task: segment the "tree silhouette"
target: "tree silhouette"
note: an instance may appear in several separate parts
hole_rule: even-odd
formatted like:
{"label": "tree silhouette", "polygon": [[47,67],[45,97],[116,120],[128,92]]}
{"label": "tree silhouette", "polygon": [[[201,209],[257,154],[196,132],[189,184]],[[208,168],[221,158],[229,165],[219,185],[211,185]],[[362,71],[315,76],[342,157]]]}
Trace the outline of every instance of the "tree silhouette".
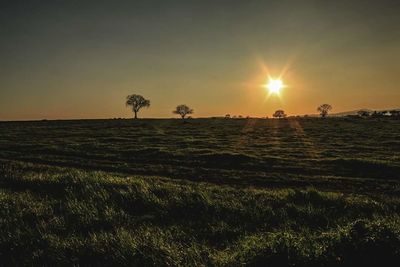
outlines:
{"label": "tree silhouette", "polygon": [[126,98],[126,106],[131,106],[134,113],[134,118],[137,119],[137,114],[141,108],[146,107],[148,108],[150,105],[150,100],[145,99],[144,97],[140,95],[132,94],[133,95],[128,95]]}
{"label": "tree silhouette", "polygon": [[375,118],[379,118],[384,116],[384,113],[379,111],[374,111],[371,115],[371,117]]}
{"label": "tree silhouette", "polygon": [[178,114],[179,115],[184,119],[186,115],[191,114],[195,113],[194,112],[193,109],[192,109],[187,106],[183,104],[182,105],[178,105],[174,111],[173,112],[174,114]]}
{"label": "tree silhouette", "polygon": [[332,106],[328,104],[323,104],[317,108],[317,111],[320,112],[321,117],[324,118],[327,116],[329,111],[332,110]]}
{"label": "tree silhouette", "polygon": [[283,118],[287,116],[283,110],[277,110],[272,116],[275,118]]}
{"label": "tree silhouette", "polygon": [[357,112],[358,116],[363,117],[369,117],[370,116],[370,112],[365,110],[361,110]]}

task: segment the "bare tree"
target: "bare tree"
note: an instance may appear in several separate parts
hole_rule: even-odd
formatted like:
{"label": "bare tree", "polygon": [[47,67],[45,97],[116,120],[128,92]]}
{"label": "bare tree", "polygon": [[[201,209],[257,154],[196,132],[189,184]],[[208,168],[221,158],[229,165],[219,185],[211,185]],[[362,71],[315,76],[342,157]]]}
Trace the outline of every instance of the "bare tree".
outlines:
{"label": "bare tree", "polygon": [[287,116],[283,110],[277,110],[272,116],[275,118],[285,118]]}
{"label": "bare tree", "polygon": [[328,115],[329,111],[332,110],[332,106],[328,104],[323,104],[317,108],[317,111],[320,112],[321,117],[324,118]]}
{"label": "bare tree", "polygon": [[194,112],[193,109],[192,109],[187,106],[183,104],[182,105],[178,105],[174,111],[173,112],[174,114],[178,114],[179,115],[184,119],[186,115],[191,114],[195,113]]}
{"label": "bare tree", "polygon": [[126,106],[131,106],[134,113],[134,118],[137,119],[137,114],[141,108],[146,107],[147,109],[150,105],[150,100],[145,99],[143,96],[134,94],[132,95],[128,95],[126,98]]}

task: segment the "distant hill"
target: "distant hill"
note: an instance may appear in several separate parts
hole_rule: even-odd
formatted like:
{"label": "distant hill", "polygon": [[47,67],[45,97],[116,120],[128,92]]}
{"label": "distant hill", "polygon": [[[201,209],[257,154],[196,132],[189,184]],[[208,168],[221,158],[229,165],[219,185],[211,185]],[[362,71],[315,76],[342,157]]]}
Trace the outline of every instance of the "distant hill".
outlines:
{"label": "distant hill", "polygon": [[335,113],[330,114],[330,116],[338,117],[352,115],[357,115],[359,111],[366,111],[371,113],[375,110],[367,109],[360,109],[356,110],[343,112]]}
{"label": "distant hill", "polygon": [[[359,109],[351,111],[342,112],[336,113],[332,113],[328,115],[331,117],[341,117],[351,115],[357,115],[359,111],[366,111],[371,113],[375,111],[381,112],[382,111],[386,111],[395,110],[400,111],[400,108],[391,108],[387,109],[381,109],[377,110],[367,109]],[[308,116],[313,117],[319,116],[319,114],[308,114]]]}

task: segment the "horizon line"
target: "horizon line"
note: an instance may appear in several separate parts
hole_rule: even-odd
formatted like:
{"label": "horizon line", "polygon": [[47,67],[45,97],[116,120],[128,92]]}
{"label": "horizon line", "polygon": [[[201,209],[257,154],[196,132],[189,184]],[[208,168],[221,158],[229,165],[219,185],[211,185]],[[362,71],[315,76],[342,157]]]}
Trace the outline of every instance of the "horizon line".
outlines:
{"label": "horizon line", "polygon": [[[24,122],[45,121],[63,121],[86,120],[102,120],[135,119],[132,117],[120,117],[86,118],[73,117],[69,118],[48,118],[26,119],[0,119],[0,122]],[[192,119],[196,119],[219,118],[225,118],[225,116],[229,114],[231,115],[231,119],[235,116],[242,116],[243,119],[250,118],[259,119],[272,118],[272,113],[270,118],[270,116],[261,116],[239,115],[233,115],[229,113],[224,114],[226,115],[203,116],[197,117],[192,117]],[[345,116],[340,114],[355,112],[361,110],[376,111],[380,112],[385,111],[396,110],[400,110],[400,106],[396,108],[375,109],[363,108],[353,110],[341,111],[329,114],[329,117],[334,116]],[[308,116],[312,117],[317,116],[318,118],[319,114],[317,113],[310,113],[306,114],[287,114],[287,117],[301,117]],[[142,119],[182,119],[177,117],[140,117],[139,120]]]}

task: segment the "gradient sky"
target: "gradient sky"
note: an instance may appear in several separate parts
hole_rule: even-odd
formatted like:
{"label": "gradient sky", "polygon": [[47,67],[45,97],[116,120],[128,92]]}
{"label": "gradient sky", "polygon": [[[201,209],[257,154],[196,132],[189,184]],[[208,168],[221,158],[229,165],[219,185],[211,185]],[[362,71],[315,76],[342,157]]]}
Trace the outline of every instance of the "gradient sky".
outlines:
{"label": "gradient sky", "polygon": [[[248,116],[271,116],[274,110],[282,108],[289,114],[315,113],[318,105],[326,102],[331,104],[336,112],[367,108],[376,109],[400,108],[400,1],[379,0],[295,1],[216,1],[120,1],[116,0],[102,1],[32,1],[1,1],[0,12],[0,120],[131,117],[132,113],[124,104],[126,95],[134,93],[141,94],[151,100],[151,108],[139,112],[141,117],[173,117],[172,109],[181,102],[195,109],[195,116],[214,116],[227,114]],[[274,77],[281,75],[286,86],[280,98],[276,96],[267,97],[267,92],[261,85],[266,82],[268,74]]]}

